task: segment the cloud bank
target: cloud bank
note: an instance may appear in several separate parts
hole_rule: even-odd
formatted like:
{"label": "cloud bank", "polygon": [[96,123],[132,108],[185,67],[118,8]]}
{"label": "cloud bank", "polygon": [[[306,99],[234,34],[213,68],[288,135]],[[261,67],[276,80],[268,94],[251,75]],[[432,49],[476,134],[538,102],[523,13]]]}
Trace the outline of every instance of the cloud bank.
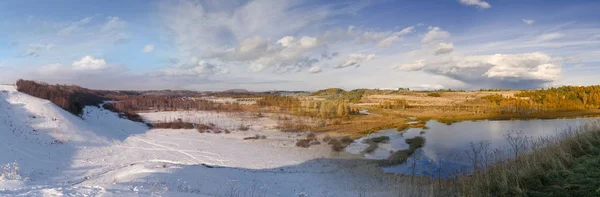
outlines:
{"label": "cloud bank", "polygon": [[457,56],[432,60],[422,60],[411,63],[398,66],[397,69],[403,71],[424,71],[432,74],[444,76],[460,81],[473,88],[489,88],[493,87],[506,88],[536,88],[543,87],[547,84],[559,79],[561,72],[561,66],[556,64],[557,59],[543,53],[525,53],[523,54],[504,54],[469,56]]}

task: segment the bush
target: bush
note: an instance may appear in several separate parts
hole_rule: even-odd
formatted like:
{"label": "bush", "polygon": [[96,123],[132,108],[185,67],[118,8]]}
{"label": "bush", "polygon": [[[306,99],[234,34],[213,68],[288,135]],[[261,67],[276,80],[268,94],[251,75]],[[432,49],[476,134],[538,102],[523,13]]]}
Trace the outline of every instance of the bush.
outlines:
{"label": "bush", "polygon": [[243,131],[248,131],[250,128],[250,126],[248,125],[241,124],[238,126],[238,130]]}
{"label": "bush", "polygon": [[355,141],[351,138],[347,136],[345,136],[341,138],[340,141],[342,144],[346,144],[348,145],[352,143],[353,142]]}
{"label": "bush", "polygon": [[416,137],[404,140],[408,145],[409,143],[409,149],[396,151],[386,160],[382,161],[383,166],[384,165],[395,165],[404,163],[417,149],[423,147],[425,143],[425,138],[424,138],[420,136],[416,136]]}
{"label": "bush", "polygon": [[316,134],[312,133],[310,133],[307,135],[307,139],[312,140],[317,140]]}
{"label": "bush", "polygon": [[353,139],[347,136],[344,136],[346,137],[330,139],[328,143],[331,147],[333,151],[338,152],[342,151],[350,144],[354,141]]}
{"label": "bush", "polygon": [[388,142],[390,138],[388,137],[390,136],[379,136],[381,137],[377,137],[366,139],[365,142],[370,144],[371,143],[383,143]]}
{"label": "bush", "polygon": [[432,97],[441,97],[441,94],[437,92],[430,92],[432,93],[428,93],[427,96]]}
{"label": "bush", "polygon": [[172,129],[194,129],[195,127],[193,123],[183,122],[177,121],[179,122],[169,122],[153,123],[151,124],[151,128],[155,128]]}
{"label": "bush", "polygon": [[298,139],[296,145],[296,146],[306,148],[310,147],[310,144],[312,140],[308,139]]}
{"label": "bush", "polygon": [[377,149],[379,143],[383,143],[388,142],[390,138],[387,136],[380,136],[378,137],[370,138],[365,140],[365,144],[366,143],[370,145],[362,152],[367,153],[371,153]]}

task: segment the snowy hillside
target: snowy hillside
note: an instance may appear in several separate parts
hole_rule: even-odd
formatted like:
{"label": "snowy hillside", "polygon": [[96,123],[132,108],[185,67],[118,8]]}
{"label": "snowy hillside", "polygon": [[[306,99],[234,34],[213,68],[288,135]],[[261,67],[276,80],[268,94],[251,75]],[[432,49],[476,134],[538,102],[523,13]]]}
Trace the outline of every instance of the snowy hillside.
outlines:
{"label": "snowy hillside", "polygon": [[[14,86],[0,86],[0,165],[4,166],[0,172],[0,196],[57,196],[64,195],[87,196],[310,196],[358,196],[367,192],[379,196],[395,196],[403,180],[384,173],[373,163],[349,154],[334,153],[325,145],[302,148],[294,147],[298,135],[275,131],[268,126],[272,124],[265,119],[249,121],[212,112],[163,112],[143,114],[149,120],[176,117],[213,117],[205,119],[231,127],[241,122],[254,124],[249,131],[236,131],[229,134],[202,134],[192,130],[147,129],[145,125],[120,118],[114,113],[97,107],[86,107],[81,117],[70,114],[47,100],[39,99],[16,91]],[[245,136],[266,135],[268,139],[258,140],[242,140]]]}

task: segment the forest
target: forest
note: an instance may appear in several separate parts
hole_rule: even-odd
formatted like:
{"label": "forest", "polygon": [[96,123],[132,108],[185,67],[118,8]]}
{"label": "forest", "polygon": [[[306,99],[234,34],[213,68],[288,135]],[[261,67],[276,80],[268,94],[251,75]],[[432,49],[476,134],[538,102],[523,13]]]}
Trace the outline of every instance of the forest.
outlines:
{"label": "forest", "polygon": [[[49,100],[58,106],[73,114],[78,115],[82,114],[84,106],[97,106],[101,104],[110,96],[111,92],[93,90],[71,85],[51,85],[44,83],[40,83],[33,81],[19,79],[16,83],[18,91],[23,92],[36,97]],[[116,91],[112,94],[118,94]]]}
{"label": "forest", "polygon": [[600,86],[562,86],[562,87],[534,90],[528,90],[515,94],[515,97],[504,97],[498,94],[482,97],[482,99],[488,101],[491,109],[496,110],[501,113],[507,113],[528,114],[533,113],[555,111],[553,112],[566,111],[573,111],[595,109],[600,109]]}

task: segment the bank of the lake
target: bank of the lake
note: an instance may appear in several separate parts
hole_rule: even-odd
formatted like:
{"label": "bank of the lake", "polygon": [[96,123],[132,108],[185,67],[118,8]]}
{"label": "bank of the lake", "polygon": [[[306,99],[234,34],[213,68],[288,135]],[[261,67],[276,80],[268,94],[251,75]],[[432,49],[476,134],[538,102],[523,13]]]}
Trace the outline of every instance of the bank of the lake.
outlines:
{"label": "bank of the lake", "polygon": [[[425,145],[419,149],[403,164],[384,168],[387,171],[401,174],[414,175],[437,176],[448,177],[457,170],[462,171],[471,169],[471,162],[466,151],[472,150],[474,146],[482,146],[489,151],[497,149],[508,149],[511,143],[506,140],[508,136],[519,136],[531,139],[554,136],[565,130],[573,130],[584,125],[597,124],[597,118],[577,118],[573,119],[552,119],[530,120],[513,120],[493,121],[489,120],[477,121],[464,121],[449,125],[435,121],[428,121],[425,125],[428,129],[418,128],[409,128],[401,132],[394,129],[387,129],[379,131],[358,139],[345,150],[355,154],[361,154],[370,159],[387,159],[396,151],[409,149],[410,145],[406,143],[406,139],[412,139],[419,136],[425,139]],[[379,143],[377,148],[367,153],[363,152],[369,145],[366,140],[386,135],[390,139],[384,143]]]}
{"label": "bank of the lake", "polygon": [[[440,184],[439,188],[443,194],[455,194],[459,196],[600,196],[600,121],[596,118],[575,118],[573,119],[559,119],[484,121],[465,121],[449,125],[435,121],[428,121],[426,125],[429,129],[410,128],[400,133],[394,129],[383,130],[358,139],[345,150],[355,154],[361,154],[370,159],[386,160],[396,152],[409,149],[411,145],[405,141],[419,136],[426,140],[425,146],[416,150],[403,164],[382,167],[386,172],[419,177],[429,177],[427,184]],[[365,151],[372,147],[374,141],[379,142],[374,150]]]}

